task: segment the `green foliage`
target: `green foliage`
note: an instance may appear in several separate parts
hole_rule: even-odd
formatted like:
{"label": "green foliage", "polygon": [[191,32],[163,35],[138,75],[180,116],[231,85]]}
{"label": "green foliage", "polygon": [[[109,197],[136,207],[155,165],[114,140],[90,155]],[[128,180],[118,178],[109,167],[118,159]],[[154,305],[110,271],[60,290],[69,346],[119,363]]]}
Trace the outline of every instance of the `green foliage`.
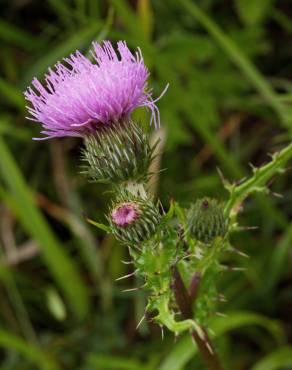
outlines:
{"label": "green foliage", "polygon": [[259,0],[255,1],[251,0],[236,0],[235,4],[239,15],[243,22],[247,24],[248,25],[254,25],[263,22],[268,15],[271,10],[273,2],[275,2],[275,0]]}
{"label": "green foliage", "polygon": [[[79,318],[84,318],[88,311],[89,302],[86,288],[83,283],[82,279],[79,275],[77,268],[72,260],[67,257],[66,253],[61,244],[50,230],[35,204],[30,190],[27,186],[17,166],[3,141],[0,137],[0,169],[1,177],[7,185],[10,193],[3,193],[4,199],[7,203],[19,217],[24,227],[35,239],[39,244],[42,249],[43,257],[47,265],[57,282],[63,290],[71,304],[72,308]],[[74,291],[71,289],[74,285]]]}
{"label": "green foliage", "polygon": [[[229,243],[229,237],[237,226],[236,221],[236,216],[239,211],[238,205],[249,195],[254,192],[266,192],[266,183],[273,175],[283,171],[283,166],[292,156],[291,144],[280,152],[273,155],[271,161],[267,164],[254,170],[253,176],[239,185],[224,184],[231,193],[224,212],[223,207],[216,199],[206,198],[198,199],[187,212],[187,217],[178,204],[171,205],[168,212],[161,221],[155,206],[148,198],[143,185],[134,182],[129,183],[128,187],[117,189],[118,196],[108,217],[110,227],[109,231],[122,243],[127,244],[135,269],[134,273],[142,277],[149,292],[148,302],[145,312],[159,312],[154,317],[155,321],[176,334],[189,330],[195,330],[204,341],[205,337],[200,325],[204,328],[209,328],[208,319],[216,310],[217,288],[217,279],[224,266],[221,266],[222,253],[229,249],[234,249]],[[175,315],[185,314],[180,307],[175,295],[175,290],[183,287],[172,287],[176,280],[174,271],[178,265],[184,272],[184,278],[189,287],[194,272],[198,276],[199,280],[195,299],[194,320],[189,317],[184,320],[176,320]],[[121,210],[132,213],[132,218],[129,223],[117,224],[113,216]],[[169,225],[178,220],[178,225],[182,228],[183,236],[181,241],[178,228]]]}
{"label": "green foliage", "polygon": [[[230,331],[237,330],[246,326],[258,326],[264,329],[277,341],[283,338],[283,333],[281,327],[278,323],[263,316],[248,312],[243,311],[241,312],[228,312],[228,320],[222,320],[222,318],[214,318],[210,325],[215,334],[215,338],[225,334]],[[160,366],[158,370],[176,370],[183,369],[185,366],[197,352],[197,348],[193,344],[191,339],[188,335],[184,335],[176,344],[169,353]]]}
{"label": "green foliage", "polygon": [[292,365],[292,348],[291,346],[287,346],[276,350],[271,353],[261,360],[254,366],[253,365],[252,370],[272,370],[281,369],[284,367],[288,367]]}
{"label": "green foliage", "polygon": [[17,352],[22,355],[25,359],[34,364],[38,366],[39,369],[44,370],[61,370],[60,366],[48,355],[42,351],[42,350],[31,344],[27,343],[22,339],[8,332],[1,330],[0,333],[0,346],[8,349],[9,350],[13,350]]}
{"label": "green foliage", "polygon": [[[204,263],[209,260],[212,273],[206,274],[203,283],[206,288],[216,278],[216,290],[209,292],[210,298],[218,297],[218,292],[225,292],[225,304],[200,296],[203,309],[196,307],[197,315],[213,329],[217,346],[230,369],[282,369],[291,367],[291,332],[290,304],[291,300],[291,173],[286,150],[282,160],[270,171],[271,160],[265,154],[280,152],[291,139],[291,34],[290,1],[235,0],[229,1],[208,0],[188,1],[112,0],[108,2],[91,0],[61,1],[49,0],[41,4],[35,1],[18,2],[4,1],[0,24],[1,55],[0,70],[1,117],[0,188],[0,237],[1,259],[0,278],[1,368],[7,370],[54,369],[146,369],[175,370],[203,368],[191,339],[183,334],[174,344],[173,335],[165,331],[163,342],[160,331],[149,317],[135,330],[144,312],[147,296],[142,291],[121,293],[122,289],[139,287],[146,282],[137,274],[113,284],[113,279],[134,273],[134,265],[121,263],[130,260],[127,249],[103,233],[108,230],[103,217],[110,195],[102,184],[89,184],[78,174],[80,141],[74,139],[60,142],[32,142],[29,138],[37,136],[39,128],[25,120],[22,92],[34,76],[41,78],[48,67],[78,48],[86,54],[92,39],[125,39],[132,48],[140,46],[150,70],[154,96],[158,96],[167,83],[171,84],[166,94],[158,103],[166,144],[163,156],[154,160],[155,186],[163,206],[167,211],[170,198],[184,205],[180,209],[175,201],[164,221],[171,232],[180,224],[185,225],[185,209],[198,198],[205,196],[228,200],[225,211],[231,215],[231,243],[218,250],[222,264],[231,269],[218,275],[210,248],[205,250]],[[193,321],[178,327],[180,317],[167,310],[173,298],[163,294],[161,299],[152,299],[152,304],[165,310],[164,323],[176,330],[192,327]],[[171,251],[167,249],[161,252],[152,249],[153,275],[157,289],[165,286],[154,273]],[[199,267],[196,260],[187,268],[185,261],[181,260],[178,267],[187,284],[192,270]],[[180,239],[182,249],[170,256],[173,260],[190,254]],[[225,191],[216,166],[233,185]],[[252,163],[264,170],[250,175],[247,163]],[[100,220],[99,230],[86,223],[86,219]],[[143,125],[148,125],[148,116],[135,112]],[[227,318],[216,317],[215,309],[227,314]],[[245,227],[259,226],[257,230],[243,232]],[[278,172],[283,166],[288,168],[284,176]],[[163,273],[169,279],[170,272],[165,268]],[[272,193],[281,193],[283,198],[274,197]],[[203,316],[207,305],[210,316]],[[85,320],[76,322],[75,315]]]}

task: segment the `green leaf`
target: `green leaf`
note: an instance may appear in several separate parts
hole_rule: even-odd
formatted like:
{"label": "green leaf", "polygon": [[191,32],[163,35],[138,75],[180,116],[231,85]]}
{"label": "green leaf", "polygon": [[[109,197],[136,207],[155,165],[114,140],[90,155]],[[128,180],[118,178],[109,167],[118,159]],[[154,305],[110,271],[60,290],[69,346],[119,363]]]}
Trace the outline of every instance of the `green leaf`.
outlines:
{"label": "green leaf", "polygon": [[0,136],[0,177],[6,185],[9,190],[8,197],[8,204],[13,210],[29,234],[37,241],[42,252],[42,256],[47,266],[57,283],[63,291],[71,305],[72,308],[76,315],[81,319],[85,317],[89,308],[89,300],[88,293],[75,263],[69,257],[62,246],[53,233],[36,205],[33,196],[20,171],[10,152],[2,138]]}
{"label": "green leaf", "polygon": [[0,329],[0,346],[11,351],[15,351],[42,370],[60,370],[59,365],[47,354],[40,349],[33,345],[24,341],[24,340],[18,337],[13,335],[6,331]]}
{"label": "green leaf", "polygon": [[254,25],[263,22],[268,15],[270,14],[270,10],[273,2],[275,0],[236,0],[235,2],[237,10],[238,13],[243,22],[247,25]]}
{"label": "green leaf", "polygon": [[[266,317],[256,314],[248,312],[230,312],[227,319],[216,318],[212,321],[210,327],[215,333],[215,338],[220,337],[228,332],[243,327],[241,326],[256,325],[260,326],[265,329],[279,342],[283,340],[283,334],[282,329],[277,322]],[[197,348],[193,342],[190,335],[187,335],[177,342],[170,352],[160,365],[159,370],[182,370],[184,367],[197,352]]]}
{"label": "green leaf", "polygon": [[292,365],[292,346],[287,346],[278,349],[268,355],[262,359],[250,369],[253,370],[274,370],[281,369],[285,368],[289,366],[289,369]]}

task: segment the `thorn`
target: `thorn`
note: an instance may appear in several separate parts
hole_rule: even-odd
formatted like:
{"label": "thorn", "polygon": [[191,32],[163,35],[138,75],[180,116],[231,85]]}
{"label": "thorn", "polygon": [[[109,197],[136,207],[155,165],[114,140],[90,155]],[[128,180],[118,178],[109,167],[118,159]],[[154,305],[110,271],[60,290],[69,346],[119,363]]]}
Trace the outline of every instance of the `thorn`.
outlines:
{"label": "thorn", "polygon": [[122,263],[128,265],[133,264],[133,261],[125,261],[121,260]]}
{"label": "thorn", "polygon": [[230,267],[230,271],[245,271],[248,269],[241,267]]}
{"label": "thorn", "polygon": [[241,226],[236,229],[239,231],[243,231],[256,230],[260,228],[257,226]]}
{"label": "thorn", "polygon": [[249,258],[251,257],[247,254],[241,251],[235,249],[236,252],[234,253],[236,253],[240,256],[244,257],[245,258]]}
{"label": "thorn", "polygon": [[282,194],[274,192],[271,192],[272,195],[278,198],[283,198],[284,196]]}
{"label": "thorn", "polygon": [[227,301],[226,297],[222,294],[219,294],[218,296],[218,300],[221,302],[227,302]]}
{"label": "thorn", "polygon": [[233,271],[231,272],[240,271],[246,271],[246,268],[240,267],[234,267],[223,265],[221,265],[222,268],[227,271]]}
{"label": "thorn", "polygon": [[206,340],[206,335],[202,328],[198,325],[196,323],[197,328],[196,326],[196,331],[199,337],[204,341]]}
{"label": "thorn", "polygon": [[208,342],[206,342],[206,346],[211,354],[213,355],[214,353],[212,348]]}
{"label": "thorn", "polygon": [[146,317],[144,313],[142,317],[143,318],[141,318],[136,327],[136,330],[138,330],[138,329],[145,318]]}
{"label": "thorn", "polygon": [[249,163],[249,165],[253,172],[254,174],[256,172],[258,168],[251,163]]}
{"label": "thorn", "polygon": [[221,170],[217,165],[216,168],[216,169],[220,178],[222,182],[222,183],[226,182],[226,180]]}
{"label": "thorn", "polygon": [[243,178],[236,181],[235,184],[237,186],[243,183],[247,178],[248,177],[243,177]]}
{"label": "thorn", "polygon": [[115,280],[115,281],[119,281],[130,277],[134,275],[135,275],[136,271],[135,269],[135,271],[126,275],[120,277],[116,279]]}
{"label": "thorn", "polygon": [[162,342],[164,339],[164,331],[163,326],[160,326],[161,330],[161,332]]}
{"label": "thorn", "polygon": [[219,167],[216,167],[216,169],[218,173],[220,179],[223,185],[223,186],[227,188],[231,186],[231,184],[229,182],[224,176],[222,172]]}
{"label": "thorn", "polygon": [[188,259],[186,258],[192,257],[196,257],[196,255],[192,253],[193,254],[188,254],[182,257],[181,260]]}
{"label": "thorn", "polygon": [[251,257],[247,254],[235,248],[231,247],[230,246],[230,251],[238,255],[246,258],[250,258]]}
{"label": "thorn", "polygon": [[134,287],[136,288],[131,288],[123,290],[121,291],[124,292],[128,292],[137,291],[141,289],[138,287]]}

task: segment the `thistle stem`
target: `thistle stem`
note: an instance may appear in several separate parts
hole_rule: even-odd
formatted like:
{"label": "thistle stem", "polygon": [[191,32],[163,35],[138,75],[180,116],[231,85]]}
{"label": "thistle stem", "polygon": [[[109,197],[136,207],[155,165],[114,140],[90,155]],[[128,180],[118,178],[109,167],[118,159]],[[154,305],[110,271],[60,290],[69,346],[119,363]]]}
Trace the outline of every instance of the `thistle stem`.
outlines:
{"label": "thistle stem", "polygon": [[[192,298],[188,291],[187,290],[182,279],[177,267],[174,265],[172,273],[173,279],[172,288],[175,296],[176,302],[182,314],[185,319],[192,319],[193,317],[192,305],[194,300],[193,297],[196,297],[197,293],[193,293],[198,291],[199,284],[200,278],[196,275],[192,281]],[[220,360],[216,352],[209,336],[206,329],[202,327],[202,331],[204,335],[204,338],[200,335],[194,330],[191,331],[191,335],[195,342],[205,364],[209,370],[224,370],[220,362]]]}

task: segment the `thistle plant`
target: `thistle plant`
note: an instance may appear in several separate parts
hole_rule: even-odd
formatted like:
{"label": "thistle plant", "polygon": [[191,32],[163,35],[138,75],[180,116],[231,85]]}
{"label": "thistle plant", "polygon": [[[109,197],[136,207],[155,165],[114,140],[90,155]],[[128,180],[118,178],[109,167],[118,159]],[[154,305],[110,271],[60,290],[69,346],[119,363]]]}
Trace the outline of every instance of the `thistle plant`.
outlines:
{"label": "thistle plant", "polygon": [[91,223],[111,234],[123,245],[128,247],[134,266],[134,273],[144,281],[143,287],[148,294],[148,301],[145,310],[157,324],[168,329],[176,335],[188,330],[194,339],[208,369],[224,369],[208,332],[210,316],[215,315],[217,302],[222,292],[217,291],[217,281],[226,268],[221,261],[225,252],[237,250],[231,245],[230,234],[240,231],[237,218],[246,197],[255,192],[268,192],[267,183],[275,175],[282,173],[287,162],[292,156],[292,143],[273,155],[271,161],[260,168],[254,168],[251,177],[240,183],[230,183],[223,179],[223,184],[230,194],[225,201],[206,197],[196,200],[185,209],[174,200],[165,211],[158,200],[154,199],[146,187],[151,175],[149,168],[154,158],[155,146],[150,145],[149,130],[133,120],[132,113],[137,107],[147,107],[156,128],[160,125],[159,111],[147,83],[149,73],[139,48],[134,55],[123,41],[117,42],[117,53],[110,42],[106,41],[100,45],[93,43],[92,55],[94,62],[77,52],[51,69],[45,77],[44,86],[36,78],[24,94],[30,104],[29,108],[30,118],[42,124],[44,138],[68,136],[78,136],[83,138],[84,146],[81,151],[82,171],[90,180],[110,184],[113,191],[113,199],[106,216],[107,224],[91,221]]}

